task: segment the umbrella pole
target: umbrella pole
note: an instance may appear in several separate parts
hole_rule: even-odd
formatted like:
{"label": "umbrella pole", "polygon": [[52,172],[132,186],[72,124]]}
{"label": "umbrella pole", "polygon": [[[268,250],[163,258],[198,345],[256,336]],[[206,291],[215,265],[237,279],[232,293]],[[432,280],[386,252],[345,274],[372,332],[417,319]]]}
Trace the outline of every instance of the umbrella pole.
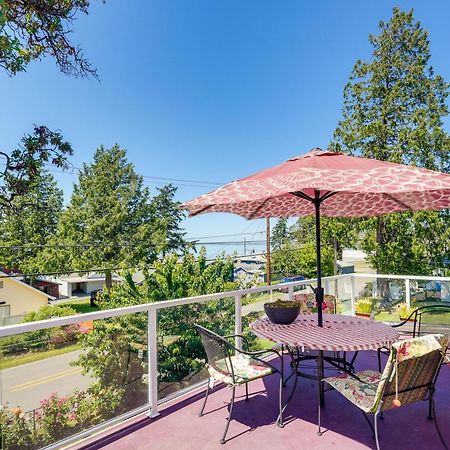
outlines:
{"label": "umbrella pole", "polygon": [[320,206],[321,200],[319,191],[315,191],[314,205],[315,207],[315,217],[316,239],[316,247],[317,269],[317,287],[315,291],[315,294],[318,311],[318,326],[323,327],[322,307],[324,295],[321,277],[322,277],[321,264],[321,248],[320,217]]}

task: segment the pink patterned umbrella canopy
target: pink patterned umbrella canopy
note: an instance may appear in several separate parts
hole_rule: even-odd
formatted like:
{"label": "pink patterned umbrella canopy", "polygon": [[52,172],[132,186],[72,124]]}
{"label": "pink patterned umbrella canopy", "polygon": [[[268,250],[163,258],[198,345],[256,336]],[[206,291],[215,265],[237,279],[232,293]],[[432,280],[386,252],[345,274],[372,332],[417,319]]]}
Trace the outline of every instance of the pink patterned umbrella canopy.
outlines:
{"label": "pink patterned umbrella canopy", "polygon": [[303,156],[293,158],[277,166],[227,184],[210,193],[198,197],[184,204],[191,216],[208,212],[227,212],[239,215],[248,219],[272,217],[289,217],[315,215],[315,205],[311,200],[316,196],[320,197],[320,214],[324,216],[339,217],[366,217],[401,211],[438,210],[450,208],[450,175],[410,166],[351,156],[319,149],[314,149]]}

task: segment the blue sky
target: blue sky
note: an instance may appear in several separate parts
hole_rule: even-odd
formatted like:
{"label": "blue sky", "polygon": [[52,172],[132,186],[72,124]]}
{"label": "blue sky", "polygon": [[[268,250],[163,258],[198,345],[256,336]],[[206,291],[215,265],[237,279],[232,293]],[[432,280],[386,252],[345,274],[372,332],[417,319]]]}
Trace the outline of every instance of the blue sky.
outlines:
{"label": "blue sky", "polygon": [[[438,73],[450,81],[450,60],[448,56],[450,2],[433,0],[425,1],[298,1],[270,2],[253,1],[109,0],[104,4],[93,0],[89,16],[78,18],[73,38],[82,45],[85,53],[97,68],[101,81],[71,78],[60,73],[51,59],[31,64],[27,72],[11,78],[0,72],[1,123],[1,149],[11,149],[34,123],[60,129],[76,150],[71,162],[76,167],[91,160],[95,149],[101,144],[109,146],[117,142],[126,149],[138,172],[145,176],[224,183],[273,165],[315,147],[327,147],[340,116],[343,89],[353,65],[358,58],[369,60],[371,50],[367,41],[368,33],[376,33],[379,19],[388,20],[395,4],[405,9],[414,8],[416,17],[430,33],[433,66]],[[207,214],[185,221],[189,237],[262,232],[265,225],[260,221],[248,222],[236,216],[220,214]],[[210,190],[215,186],[179,182],[179,200],[186,200]],[[68,199],[77,174],[55,174]],[[153,178],[146,178],[152,193],[158,185]],[[226,249],[231,247],[210,247],[210,254]],[[262,234],[248,234],[246,239],[262,239]],[[243,235],[224,239],[242,241]]]}

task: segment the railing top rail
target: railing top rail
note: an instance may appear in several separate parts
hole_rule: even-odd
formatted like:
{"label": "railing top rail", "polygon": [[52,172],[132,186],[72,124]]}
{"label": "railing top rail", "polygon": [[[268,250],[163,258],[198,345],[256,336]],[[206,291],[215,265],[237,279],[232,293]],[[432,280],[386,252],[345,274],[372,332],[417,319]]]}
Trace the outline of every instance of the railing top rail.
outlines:
{"label": "railing top rail", "polygon": [[[0,328],[0,337],[10,336],[32,331],[54,327],[80,323],[93,320],[98,320],[146,311],[155,311],[167,308],[195,303],[199,303],[233,297],[241,297],[245,295],[266,292],[270,292],[282,289],[316,283],[318,279],[314,278],[267,286],[262,286],[251,288],[198,296],[147,303],[138,305],[100,311],[71,316],[5,326]],[[450,277],[423,276],[411,275],[394,275],[352,273],[334,276],[323,277],[323,282],[355,277],[358,278],[369,278],[425,280],[432,281],[443,281],[450,282]]]}
{"label": "railing top rail", "polygon": [[[31,331],[80,323],[93,320],[98,320],[121,316],[140,312],[151,311],[195,303],[198,303],[245,295],[254,293],[269,292],[294,286],[298,286],[316,282],[315,278],[273,285],[217,293],[177,299],[146,303],[138,305],[100,311],[58,318],[55,318],[0,327],[0,337],[15,335]],[[332,279],[339,278],[332,276],[323,279]]]}

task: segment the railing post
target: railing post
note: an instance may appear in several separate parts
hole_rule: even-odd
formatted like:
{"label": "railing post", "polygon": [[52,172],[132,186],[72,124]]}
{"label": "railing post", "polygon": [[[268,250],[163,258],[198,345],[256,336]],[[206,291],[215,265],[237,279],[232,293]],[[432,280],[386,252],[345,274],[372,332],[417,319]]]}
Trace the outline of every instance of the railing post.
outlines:
{"label": "railing post", "polygon": [[291,301],[293,299],[294,291],[294,286],[289,286],[288,289],[288,299]]}
{"label": "railing post", "polygon": [[325,280],[324,285],[324,292],[325,294],[329,293],[329,280]]}
{"label": "railing post", "polygon": [[410,283],[410,279],[408,278],[406,279],[405,280],[405,302],[407,306],[408,310],[411,306],[411,300]]}
{"label": "railing post", "polygon": [[351,315],[354,316],[356,315],[355,308],[355,277],[352,275],[350,275],[351,279]]}
{"label": "railing post", "polygon": [[158,408],[158,384],[157,349],[157,308],[152,308],[148,310],[147,340],[148,375],[148,402],[149,406],[148,417],[154,418],[159,415]]}
{"label": "railing post", "polygon": [[[235,334],[237,335],[241,335],[242,333],[242,308],[241,301],[242,295],[238,294],[236,295],[235,296]],[[242,339],[239,337],[235,337],[235,345],[237,349],[241,350],[242,348]]]}

